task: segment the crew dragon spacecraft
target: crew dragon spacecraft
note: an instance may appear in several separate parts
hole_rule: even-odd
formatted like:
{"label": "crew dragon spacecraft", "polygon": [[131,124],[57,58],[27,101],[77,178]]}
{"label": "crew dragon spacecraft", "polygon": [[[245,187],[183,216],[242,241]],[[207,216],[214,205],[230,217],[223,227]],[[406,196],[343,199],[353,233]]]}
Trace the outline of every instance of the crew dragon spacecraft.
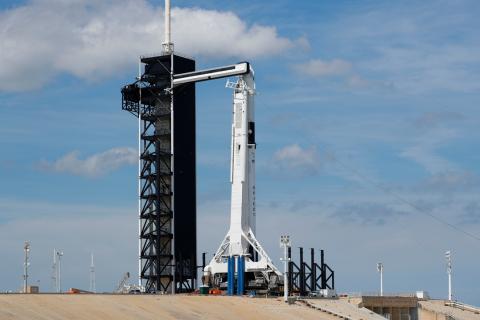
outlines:
{"label": "crew dragon spacecraft", "polygon": [[254,96],[255,92],[254,71],[248,62],[199,71],[195,71],[195,61],[174,53],[170,32],[170,0],[165,0],[165,40],[162,54],[158,56],[141,57],[140,61],[144,66],[135,82],[122,88],[122,108],[137,116],[139,124],[139,284],[144,287],[146,292],[161,292],[168,293],[194,291],[196,278],[196,196],[195,141],[195,82],[231,77],[237,77],[235,82],[227,81],[227,87],[233,88],[233,112],[231,134],[231,199],[230,228],[211,261],[203,270],[203,283],[215,287],[226,288],[231,295],[235,289],[239,294],[248,288],[266,288],[277,285],[281,274],[255,237],[256,221],[255,196],[255,144]]}

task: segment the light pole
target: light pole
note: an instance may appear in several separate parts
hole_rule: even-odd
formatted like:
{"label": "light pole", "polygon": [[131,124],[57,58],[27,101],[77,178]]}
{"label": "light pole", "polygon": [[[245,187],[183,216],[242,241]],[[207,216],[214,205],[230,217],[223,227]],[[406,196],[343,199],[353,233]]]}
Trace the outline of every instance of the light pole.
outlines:
{"label": "light pole", "polygon": [[53,292],[57,292],[58,285],[57,284],[58,279],[57,278],[58,274],[57,271],[56,252],[57,252],[55,248],[54,247],[53,253],[53,257],[52,274],[52,288]]}
{"label": "light pole", "polygon": [[91,253],[91,257],[90,274],[90,286],[89,291],[95,293],[96,293],[96,285],[95,272],[94,257],[93,253]]}
{"label": "light pole", "polygon": [[61,257],[63,256],[63,252],[58,251],[56,252],[57,258],[57,293],[61,293]]}
{"label": "light pole", "polygon": [[24,288],[23,292],[26,293],[27,293],[28,280],[28,275],[29,259],[30,243],[29,241],[25,241],[24,246],[24,277],[23,275],[24,281]]}
{"label": "light pole", "polygon": [[447,263],[448,284],[448,300],[451,301],[452,301],[452,266],[451,251],[449,250],[445,252],[445,255]]}
{"label": "light pole", "polygon": [[288,289],[289,291],[288,284],[288,280],[287,275],[288,265],[289,259],[287,254],[289,246],[290,248],[291,246],[290,239],[288,235],[282,235],[280,238],[280,245],[284,250],[284,256],[282,260],[284,264],[284,274],[283,272],[284,280],[284,301],[287,302],[288,300]]}
{"label": "light pole", "polygon": [[377,262],[377,270],[380,274],[380,296],[383,296],[383,272],[384,268],[383,263],[379,262],[378,264]]}

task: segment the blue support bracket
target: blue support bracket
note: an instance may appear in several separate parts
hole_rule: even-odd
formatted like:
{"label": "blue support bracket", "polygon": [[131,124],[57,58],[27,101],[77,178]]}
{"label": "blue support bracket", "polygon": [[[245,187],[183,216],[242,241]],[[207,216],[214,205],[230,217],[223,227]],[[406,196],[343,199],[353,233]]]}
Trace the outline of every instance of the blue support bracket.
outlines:
{"label": "blue support bracket", "polygon": [[235,266],[235,258],[234,256],[230,256],[229,258],[228,256],[228,260],[227,271],[228,269],[227,278],[227,295],[231,295],[230,296],[234,294],[234,290]]}
{"label": "blue support bracket", "polygon": [[237,295],[242,295],[244,294],[245,276],[244,278],[245,272],[245,257],[243,256],[239,256],[238,259],[238,269],[237,274],[238,272],[237,281]]}

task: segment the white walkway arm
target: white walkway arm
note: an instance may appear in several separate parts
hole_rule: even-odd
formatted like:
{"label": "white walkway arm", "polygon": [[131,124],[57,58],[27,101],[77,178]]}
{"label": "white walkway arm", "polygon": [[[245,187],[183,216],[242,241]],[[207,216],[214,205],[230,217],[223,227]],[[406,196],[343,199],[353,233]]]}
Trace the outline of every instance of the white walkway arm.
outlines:
{"label": "white walkway arm", "polygon": [[250,67],[248,62],[244,62],[238,64],[222,67],[191,72],[179,74],[175,74],[173,77],[173,86],[176,86],[187,83],[205,81],[207,80],[223,78],[233,76],[237,76],[249,73],[250,71]]}

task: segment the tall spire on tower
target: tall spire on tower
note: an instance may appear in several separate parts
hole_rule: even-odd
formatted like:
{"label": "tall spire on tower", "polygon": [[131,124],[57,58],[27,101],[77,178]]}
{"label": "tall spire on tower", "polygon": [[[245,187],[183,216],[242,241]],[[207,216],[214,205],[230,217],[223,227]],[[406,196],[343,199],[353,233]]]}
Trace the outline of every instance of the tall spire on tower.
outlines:
{"label": "tall spire on tower", "polygon": [[170,0],[165,0],[165,11],[164,15],[165,23],[164,29],[165,33],[164,43],[163,41],[162,45],[164,53],[169,54],[173,53],[174,49],[174,46],[171,40],[171,17]]}

